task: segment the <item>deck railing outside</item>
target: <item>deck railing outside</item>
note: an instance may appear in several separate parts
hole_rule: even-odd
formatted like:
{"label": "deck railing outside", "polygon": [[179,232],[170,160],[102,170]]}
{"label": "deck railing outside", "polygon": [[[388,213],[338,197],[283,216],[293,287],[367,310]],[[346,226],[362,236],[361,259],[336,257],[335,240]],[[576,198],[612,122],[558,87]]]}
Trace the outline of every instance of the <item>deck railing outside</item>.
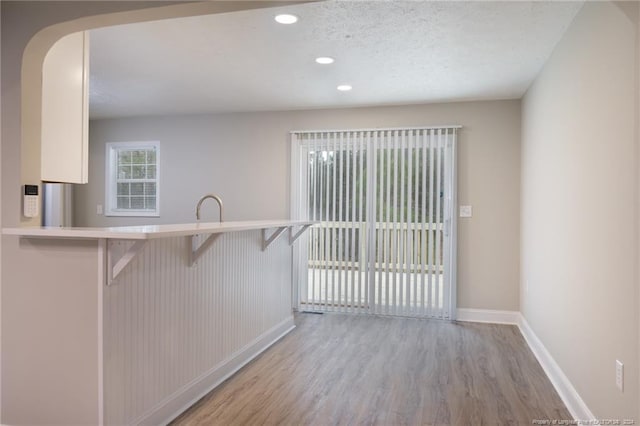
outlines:
{"label": "deck railing outside", "polygon": [[[443,223],[424,224],[420,223],[375,223],[375,236],[376,240],[372,248],[375,254],[375,270],[384,272],[388,271],[412,273],[442,272],[443,262],[443,254],[439,253],[438,260],[434,249],[429,254],[429,245],[434,243],[435,238],[443,238]],[[367,239],[366,222],[321,222],[310,229],[309,236],[308,265],[310,269],[324,269],[363,270],[366,255]]]}
{"label": "deck railing outside", "polygon": [[310,229],[308,251],[308,276],[307,289],[302,294],[301,304],[305,306],[313,305],[324,310],[355,310],[368,309],[371,302],[384,307],[399,305],[411,310],[425,305],[427,299],[433,308],[442,306],[443,270],[443,254],[434,250],[435,238],[443,238],[443,223],[434,224],[376,223],[375,228],[375,242],[372,246],[375,264],[373,275],[366,276],[367,244],[368,244],[366,222],[321,222]]}

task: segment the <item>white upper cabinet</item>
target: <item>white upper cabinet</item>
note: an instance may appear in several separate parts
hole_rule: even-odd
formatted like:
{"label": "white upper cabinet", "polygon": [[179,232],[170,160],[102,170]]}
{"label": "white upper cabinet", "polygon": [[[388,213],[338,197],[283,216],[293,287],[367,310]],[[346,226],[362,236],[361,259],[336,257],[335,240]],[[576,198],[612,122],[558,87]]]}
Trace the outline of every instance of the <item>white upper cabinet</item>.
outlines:
{"label": "white upper cabinet", "polygon": [[79,32],[62,37],[51,49],[46,56],[43,64],[42,95],[41,176],[42,181],[74,183],[88,183],[88,94],[89,62],[89,41],[87,32]]}

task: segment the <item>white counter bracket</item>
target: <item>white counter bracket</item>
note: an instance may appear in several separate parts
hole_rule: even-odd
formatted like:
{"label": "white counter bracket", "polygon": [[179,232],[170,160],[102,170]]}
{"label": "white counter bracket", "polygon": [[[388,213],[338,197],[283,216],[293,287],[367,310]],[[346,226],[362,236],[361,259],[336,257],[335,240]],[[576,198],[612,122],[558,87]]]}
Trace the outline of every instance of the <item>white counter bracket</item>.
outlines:
{"label": "white counter bracket", "polygon": [[190,240],[190,244],[188,244],[188,250],[189,266],[193,266],[197,261],[213,244],[222,234],[220,232],[215,234],[210,234],[204,242],[200,246],[196,247],[198,235],[193,235],[187,238]]}
{"label": "white counter bracket", "polygon": [[285,226],[281,227],[279,227],[273,232],[269,238],[266,237],[267,233],[267,229],[262,229],[262,251],[265,251],[279,236],[283,234],[283,232],[288,228]]}
{"label": "white counter bracket", "polygon": [[[313,224],[304,224],[294,235],[293,226],[285,226],[277,227],[275,231],[267,238],[267,228],[262,228],[262,251],[264,251],[278,238],[283,234],[285,230],[289,229],[289,245],[291,245]],[[197,241],[197,235],[190,236],[190,241],[188,254],[189,258],[189,266],[193,266],[197,261],[213,244],[222,234],[211,234],[200,246],[196,247]]]}
{"label": "white counter bracket", "polygon": [[289,227],[289,245],[292,245],[308,228],[312,226],[311,224],[304,224],[306,225],[302,225],[298,232],[294,234],[293,230],[293,226]]}
{"label": "white counter bracket", "polygon": [[107,285],[111,285],[121,272],[146,244],[148,240],[136,240],[120,258],[116,261],[114,258],[114,252],[113,245],[121,243],[123,242],[120,240],[109,240],[107,254],[108,258],[107,279]]}

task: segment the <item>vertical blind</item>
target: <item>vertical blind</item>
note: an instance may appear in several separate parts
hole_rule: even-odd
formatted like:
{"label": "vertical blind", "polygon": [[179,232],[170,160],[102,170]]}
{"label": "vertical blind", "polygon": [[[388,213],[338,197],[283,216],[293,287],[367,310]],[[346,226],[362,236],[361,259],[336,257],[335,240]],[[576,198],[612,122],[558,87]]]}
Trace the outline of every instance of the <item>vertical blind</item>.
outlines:
{"label": "vertical blind", "polygon": [[294,279],[299,285],[294,291],[299,310],[351,312],[452,319],[455,311],[455,145],[458,126],[451,127],[292,132],[292,218],[318,221],[296,246],[294,252]]}

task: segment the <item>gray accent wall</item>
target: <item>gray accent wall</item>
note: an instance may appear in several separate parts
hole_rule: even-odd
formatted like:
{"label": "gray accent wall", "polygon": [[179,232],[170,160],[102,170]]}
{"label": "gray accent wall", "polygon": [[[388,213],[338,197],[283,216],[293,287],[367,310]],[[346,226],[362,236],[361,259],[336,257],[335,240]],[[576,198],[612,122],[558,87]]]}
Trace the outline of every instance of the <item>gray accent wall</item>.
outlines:
{"label": "gray accent wall", "polygon": [[[595,416],[602,419],[638,418],[638,230],[638,80],[636,31],[638,26],[638,3],[617,4],[605,2],[586,2],[523,101],[522,178],[521,310],[527,321]],[[615,386],[615,359],[625,364],[625,390],[621,393]]]}
{"label": "gray accent wall", "polygon": [[[246,113],[198,116],[152,117],[100,120],[90,122],[89,184],[77,187],[75,214],[76,226],[108,226],[194,222],[196,201],[208,192],[221,195],[225,206],[225,220],[283,219],[289,217],[290,130],[305,130],[460,124],[458,168],[458,203],[473,205],[473,218],[459,219],[458,256],[458,307],[518,311],[519,256],[520,100],[503,101],[477,102],[301,111]],[[105,177],[105,142],[159,140],[161,145],[160,218],[110,217],[96,214],[98,204],[104,205]],[[207,201],[201,213],[204,221],[218,220],[217,204]]]}

